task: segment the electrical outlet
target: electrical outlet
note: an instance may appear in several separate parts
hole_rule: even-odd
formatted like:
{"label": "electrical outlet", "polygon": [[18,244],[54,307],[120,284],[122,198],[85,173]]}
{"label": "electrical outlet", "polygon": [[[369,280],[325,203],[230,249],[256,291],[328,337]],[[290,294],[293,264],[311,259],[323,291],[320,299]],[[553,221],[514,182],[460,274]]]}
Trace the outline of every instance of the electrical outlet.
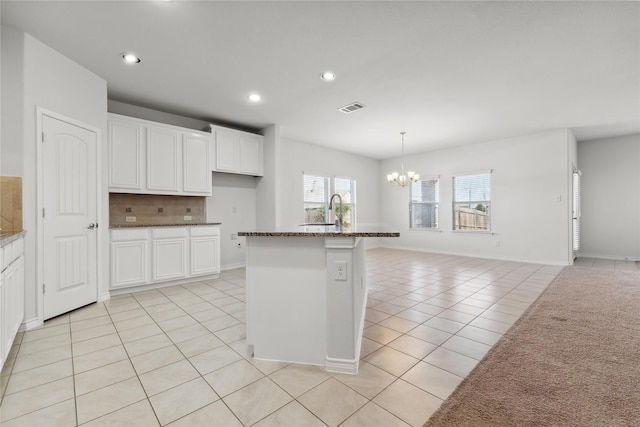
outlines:
{"label": "electrical outlet", "polygon": [[185,221],[190,221],[192,220],[192,216],[190,215],[185,215],[184,218]]}
{"label": "electrical outlet", "polygon": [[236,233],[231,233],[231,240],[237,240],[238,237]]}
{"label": "electrical outlet", "polygon": [[129,223],[133,223],[136,222],[136,216],[126,216],[125,219],[125,221]]}
{"label": "electrical outlet", "polygon": [[337,281],[346,281],[347,279],[347,262],[345,261],[335,261],[335,265],[334,278]]}

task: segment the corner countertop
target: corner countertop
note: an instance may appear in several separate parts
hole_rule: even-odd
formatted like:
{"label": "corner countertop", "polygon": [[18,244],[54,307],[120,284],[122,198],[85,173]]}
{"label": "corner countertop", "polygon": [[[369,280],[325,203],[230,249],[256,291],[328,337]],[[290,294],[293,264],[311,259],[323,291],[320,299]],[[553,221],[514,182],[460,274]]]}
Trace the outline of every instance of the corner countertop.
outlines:
{"label": "corner countertop", "polygon": [[5,246],[24,236],[26,234],[26,230],[21,230],[23,231],[13,231],[3,232],[0,236],[0,248]]}
{"label": "corner countertop", "polygon": [[400,232],[381,226],[356,226],[339,228],[334,225],[316,224],[303,224],[303,225],[265,231],[250,231],[238,232],[238,236],[253,237],[400,237]]}
{"label": "corner countertop", "polygon": [[110,225],[109,228],[112,229],[135,228],[143,228],[164,227],[180,227],[187,226],[185,227],[194,226],[204,226],[217,225],[221,225],[221,222],[205,222],[203,223],[187,223],[165,224],[142,224],[120,225]]}

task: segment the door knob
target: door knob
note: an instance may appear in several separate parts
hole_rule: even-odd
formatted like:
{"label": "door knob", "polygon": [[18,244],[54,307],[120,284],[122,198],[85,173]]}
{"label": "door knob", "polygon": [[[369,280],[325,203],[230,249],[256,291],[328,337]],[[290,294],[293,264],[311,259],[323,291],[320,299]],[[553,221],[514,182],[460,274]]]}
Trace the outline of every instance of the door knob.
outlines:
{"label": "door knob", "polygon": [[92,223],[91,222],[87,228],[88,229],[92,229],[96,228],[96,224]]}

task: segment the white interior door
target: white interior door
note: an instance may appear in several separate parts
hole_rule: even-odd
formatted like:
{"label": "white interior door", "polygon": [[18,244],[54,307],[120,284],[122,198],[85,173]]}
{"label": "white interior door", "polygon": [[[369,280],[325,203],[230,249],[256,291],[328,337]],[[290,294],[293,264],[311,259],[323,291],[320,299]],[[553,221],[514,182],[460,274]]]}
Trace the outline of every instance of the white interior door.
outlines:
{"label": "white interior door", "polygon": [[96,229],[97,207],[96,187],[97,173],[97,137],[95,132],[43,114],[42,119],[43,141],[42,151],[43,203],[43,246],[44,320],[97,301],[97,233]]}

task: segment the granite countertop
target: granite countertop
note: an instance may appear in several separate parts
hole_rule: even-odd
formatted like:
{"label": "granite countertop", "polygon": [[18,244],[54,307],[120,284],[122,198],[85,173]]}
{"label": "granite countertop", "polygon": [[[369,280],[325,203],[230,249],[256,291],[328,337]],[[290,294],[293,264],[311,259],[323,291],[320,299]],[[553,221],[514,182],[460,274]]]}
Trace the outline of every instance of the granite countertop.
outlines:
{"label": "granite countertop", "polygon": [[203,223],[187,223],[165,224],[142,224],[120,225],[113,225],[109,226],[110,229],[133,228],[140,228],[163,227],[171,227],[194,226],[202,226],[217,225],[221,225],[221,222],[205,222]]}
{"label": "granite countertop", "polygon": [[303,225],[266,231],[250,231],[238,232],[238,236],[253,237],[399,237],[400,233],[382,226],[368,226],[346,227],[340,229],[334,225],[314,224],[307,224]]}
{"label": "granite countertop", "polygon": [[2,232],[2,234],[0,234],[0,248],[5,246],[24,236],[26,234],[26,230],[21,230],[23,231],[14,231]]}

